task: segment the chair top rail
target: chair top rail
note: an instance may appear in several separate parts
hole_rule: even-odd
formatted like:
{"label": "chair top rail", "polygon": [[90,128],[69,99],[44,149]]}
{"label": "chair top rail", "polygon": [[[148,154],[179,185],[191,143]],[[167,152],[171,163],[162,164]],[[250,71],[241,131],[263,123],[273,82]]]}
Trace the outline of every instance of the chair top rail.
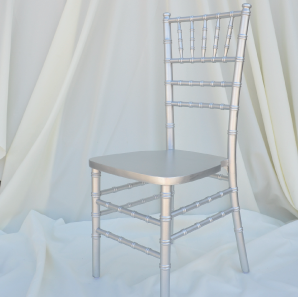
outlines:
{"label": "chair top rail", "polygon": [[238,58],[234,57],[226,57],[222,56],[224,57],[202,57],[184,58],[174,58],[165,60],[165,63],[181,63],[179,64],[188,63],[221,63],[236,62]]}
{"label": "chair top rail", "polygon": [[196,21],[200,21],[207,20],[228,18],[233,17],[237,17],[241,16],[241,11],[232,11],[228,12],[218,13],[212,14],[208,14],[197,16],[180,17],[170,18],[168,20],[169,23],[185,22]]}

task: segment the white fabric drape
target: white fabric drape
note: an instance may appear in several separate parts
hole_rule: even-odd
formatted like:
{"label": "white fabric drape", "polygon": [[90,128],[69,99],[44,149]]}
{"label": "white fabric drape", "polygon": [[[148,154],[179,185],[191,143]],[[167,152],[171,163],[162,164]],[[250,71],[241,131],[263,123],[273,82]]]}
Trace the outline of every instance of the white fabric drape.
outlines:
{"label": "white fabric drape", "polygon": [[11,38],[12,28],[13,10],[14,0],[10,1],[2,1],[0,4],[0,9],[4,12],[3,17],[0,22],[0,33],[3,42],[0,43],[0,87],[1,85],[0,92],[0,160],[6,155],[6,142],[7,120],[7,110],[8,92],[10,61],[10,56]]}
{"label": "white fabric drape", "polygon": [[[188,1],[187,6],[179,1],[166,2],[158,1],[83,1],[77,0],[64,2],[58,1],[17,0],[14,4],[8,0],[10,10],[4,13],[9,24],[9,12],[13,10],[12,30],[7,29],[1,36],[2,46],[8,50],[11,38],[10,67],[0,66],[5,77],[9,77],[9,93],[2,88],[1,103],[4,107],[8,97],[7,126],[1,126],[2,135],[6,131],[8,148],[2,180],[0,203],[1,227],[7,230],[17,230],[30,210],[34,209],[55,219],[62,217],[67,221],[89,219],[90,207],[90,181],[88,160],[91,156],[138,150],[164,149],[164,119],[163,52],[161,19],[163,11],[170,11],[173,16],[206,13],[217,11],[240,10],[241,1]],[[253,1],[252,17],[247,49],[241,101],[238,157],[240,200],[242,208],[258,211],[286,221],[294,218],[298,214],[295,209],[297,196],[295,183],[297,150],[295,142],[295,85],[294,81],[295,55],[291,55],[291,62],[284,57],[294,47],[295,33],[290,34],[291,38],[285,39],[286,32],[293,30],[297,5],[290,1],[284,1],[284,6],[278,1]],[[215,111],[185,110],[176,111],[177,148],[225,156],[227,114]],[[174,71],[175,77],[182,79],[229,79],[232,65],[176,65]],[[210,179],[176,187],[176,207],[180,206],[224,188],[226,183]],[[224,90],[177,88],[176,99],[222,103],[229,103],[229,93]],[[132,193],[118,194],[115,201],[119,203],[158,192],[158,188],[153,186],[146,191],[137,190]],[[228,198],[209,206],[197,213],[213,213],[228,205]],[[103,175],[103,188],[127,182],[122,179]],[[145,208],[150,213],[158,212],[158,201]],[[189,27],[182,26],[186,53]],[[200,27],[196,27],[196,45],[198,52],[200,45]],[[211,21],[209,25],[208,37],[210,43],[215,32]],[[173,27],[173,54],[177,56],[175,32]],[[222,46],[225,38],[226,24],[222,21]],[[235,38],[229,52],[235,52]],[[288,21],[282,25],[283,18]]]}
{"label": "white fabric drape", "polygon": [[[165,149],[162,13],[168,10],[173,16],[196,15],[241,9],[242,0],[190,0],[186,1],[134,0],[51,0],[8,0],[0,2],[0,159],[1,190],[0,195],[0,264],[0,296],[97,296],[100,292],[102,296],[150,296],[158,294],[158,260],[154,261],[139,253],[107,240],[103,240],[103,277],[97,281],[91,278],[90,222],[77,222],[82,220],[90,221],[90,171],[88,160],[92,156],[133,151]],[[297,119],[298,115],[296,73],[298,62],[296,54],[298,1],[293,0],[251,0],[252,10],[241,95],[238,146],[238,173],[239,193],[251,272],[248,276],[240,273],[231,218],[225,218],[173,244],[172,294],[191,296],[296,296],[298,292],[295,276],[297,272],[296,252],[298,243],[297,224],[294,220],[298,216],[297,155]],[[176,108],[176,148],[225,156],[228,114],[222,111]],[[104,218],[102,227],[158,250],[158,232],[154,227],[114,214]],[[189,80],[230,80],[233,64],[174,65],[174,79]],[[227,187],[226,182],[206,179],[175,187],[175,208],[188,204]],[[175,100],[229,103],[230,92],[222,88],[181,88],[175,89]],[[229,207],[229,197],[225,197],[175,221],[175,228],[180,229],[204,218],[209,214]],[[147,186],[109,196],[117,205],[159,193],[158,186]],[[128,182],[124,179],[102,174],[102,187],[106,188]],[[207,56],[211,53],[215,24],[211,20],[208,24]],[[153,215],[159,211],[159,201],[135,209]],[[185,57],[189,54],[189,26],[182,23]],[[195,23],[196,53],[200,53],[201,23]],[[227,21],[222,19],[219,55],[223,52]],[[173,55],[178,55],[176,29],[173,25]],[[235,52],[236,38],[231,42],[230,55]],[[145,237],[141,230],[148,231]]]}
{"label": "white fabric drape", "polygon": [[[72,296],[77,297],[90,296],[101,296],[105,297],[116,296],[159,296],[159,260],[102,237],[102,255],[101,278],[95,280],[91,275],[90,232],[91,222],[80,222],[65,224],[62,219],[53,220],[36,212],[32,211],[25,220],[19,232],[14,234],[0,233],[0,262],[2,266],[0,279],[1,297],[19,297],[28,296],[33,297]],[[233,229],[232,220],[226,219],[207,226],[202,229],[176,241],[172,246],[171,297],[185,296],[194,297],[198,296],[211,297],[215,296],[244,297],[257,296],[288,297],[297,296],[297,262],[298,234],[297,221],[284,225],[278,220],[250,211],[242,211],[247,247],[251,271],[248,275],[241,273]],[[103,220],[102,228],[108,229],[125,237],[158,250],[159,235],[155,226],[128,218]],[[199,215],[187,215],[177,218],[176,225],[180,229],[206,217]],[[145,237],[141,230],[147,231]]]}

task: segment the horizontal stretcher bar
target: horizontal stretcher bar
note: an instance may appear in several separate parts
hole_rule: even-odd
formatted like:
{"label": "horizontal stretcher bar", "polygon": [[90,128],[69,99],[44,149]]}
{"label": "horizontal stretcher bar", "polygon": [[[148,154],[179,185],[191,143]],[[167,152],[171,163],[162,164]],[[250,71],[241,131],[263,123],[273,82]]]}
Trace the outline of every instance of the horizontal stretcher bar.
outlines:
{"label": "horizontal stretcher bar", "polygon": [[140,251],[157,258],[160,258],[160,253],[147,247],[141,245],[137,243],[131,241],[120,236],[118,236],[108,231],[98,228],[96,232],[99,234],[103,235],[118,242],[128,246],[132,248]]}
{"label": "horizontal stretcher bar", "polygon": [[131,183],[116,187],[114,187],[101,191],[100,194],[101,196],[104,195],[112,193],[115,193],[123,190],[130,189],[147,184],[148,183],[142,182],[133,182],[135,183]]}
{"label": "horizontal stretcher bar", "polygon": [[213,174],[208,177],[221,180],[228,181],[229,181],[229,177],[227,175],[219,174]]}
{"label": "horizontal stretcher bar", "polygon": [[228,12],[213,14],[209,14],[197,16],[181,17],[169,18],[168,22],[172,23],[182,22],[199,21],[215,19],[219,18],[220,19],[224,18],[237,17],[241,16],[241,11],[230,11],[232,12]]}
{"label": "horizontal stretcher bar", "polygon": [[216,63],[221,62],[225,63],[230,62],[234,62],[236,61],[236,57],[196,57],[193,58],[174,58],[167,60],[165,60],[165,62],[176,63]]}
{"label": "horizontal stretcher bar", "polygon": [[199,86],[203,87],[207,86],[216,87],[232,87],[233,85],[233,83],[232,82],[218,81],[184,81],[180,80],[178,81],[172,80],[174,81],[166,81],[165,84],[175,85],[182,86]]}
{"label": "horizontal stretcher bar", "polygon": [[215,221],[224,217],[229,214],[233,213],[235,211],[239,211],[239,208],[231,208],[224,211],[218,213],[203,220],[202,221],[195,224],[176,233],[171,236],[171,240],[175,240],[190,233],[199,229],[202,227],[207,225]]}
{"label": "horizontal stretcher bar", "polygon": [[126,215],[128,215],[134,218],[142,220],[148,223],[151,223],[155,225],[160,226],[160,221],[148,215],[144,215],[138,212],[129,210],[129,209],[113,204],[109,202],[104,201],[100,199],[98,199],[97,198],[96,203],[107,208],[109,208],[117,211]]}
{"label": "horizontal stretcher bar", "polygon": [[185,213],[197,208],[198,208],[203,205],[211,202],[228,194],[232,192],[236,192],[237,190],[237,188],[228,188],[228,189],[221,191],[213,195],[207,197],[198,201],[188,205],[180,208],[176,210],[171,213],[172,217],[175,217],[179,215],[185,214]]}
{"label": "horizontal stretcher bar", "polygon": [[188,102],[174,101],[167,101],[166,104],[168,106],[188,107],[191,108],[207,108],[212,109],[229,110],[237,107],[238,110],[238,106],[234,106],[236,107],[227,104],[223,104],[207,103]]}
{"label": "horizontal stretcher bar", "polygon": [[[130,208],[139,205],[143,204],[156,200],[160,198],[160,194],[156,194],[158,195],[155,195],[145,198],[132,202],[130,202],[120,206],[121,207],[126,208]],[[101,216],[109,214],[118,211],[113,209],[107,209],[109,210],[101,211],[100,214]]]}

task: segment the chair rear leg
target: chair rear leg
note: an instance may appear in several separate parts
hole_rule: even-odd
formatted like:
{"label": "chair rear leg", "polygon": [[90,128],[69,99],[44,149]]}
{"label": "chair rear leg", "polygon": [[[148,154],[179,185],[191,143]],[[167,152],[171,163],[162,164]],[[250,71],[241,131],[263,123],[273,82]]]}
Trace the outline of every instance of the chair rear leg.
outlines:
{"label": "chair rear leg", "polygon": [[91,192],[92,200],[92,214],[91,212],[92,220],[92,274],[94,278],[96,278],[100,277],[100,235],[96,232],[97,228],[100,228],[100,207],[96,202],[96,200],[100,198],[100,182],[101,172],[95,169],[92,169],[92,174],[91,172],[92,180],[92,194]]}
{"label": "chair rear leg", "polygon": [[231,195],[232,206],[238,210],[233,212],[232,217],[233,215],[234,228],[237,244],[240,261],[241,266],[243,273],[248,273],[249,271],[249,266],[248,262],[247,255],[244,238],[240,212],[238,197],[238,193],[234,191]]}
{"label": "chair rear leg", "polygon": [[171,242],[171,201],[172,199],[171,186],[161,186],[161,209],[160,222],[161,220],[160,229],[160,297],[170,297],[170,270],[171,266],[170,262]]}

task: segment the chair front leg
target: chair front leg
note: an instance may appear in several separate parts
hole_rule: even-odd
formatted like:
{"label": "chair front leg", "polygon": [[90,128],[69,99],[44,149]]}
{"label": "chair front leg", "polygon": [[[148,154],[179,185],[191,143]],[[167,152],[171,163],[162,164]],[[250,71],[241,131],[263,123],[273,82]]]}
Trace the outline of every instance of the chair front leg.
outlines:
{"label": "chair front leg", "polygon": [[91,195],[92,199],[92,214],[91,212],[92,220],[92,274],[94,278],[96,278],[100,277],[100,236],[101,235],[96,232],[97,228],[100,228],[100,207],[96,202],[100,197],[100,184],[101,172],[95,169],[92,169],[92,174],[91,172],[92,180],[92,191]]}
{"label": "chair front leg", "polygon": [[[171,191],[172,195],[171,200],[171,212],[174,211],[174,195],[175,193],[174,186],[171,186]],[[175,234],[174,233],[174,218],[172,218],[171,221],[171,235]],[[173,242],[172,243],[173,245]]]}
{"label": "chair front leg", "polygon": [[172,199],[171,186],[161,186],[161,199],[160,232],[160,297],[170,297],[170,270],[171,266],[170,262],[171,244],[171,201]]}

